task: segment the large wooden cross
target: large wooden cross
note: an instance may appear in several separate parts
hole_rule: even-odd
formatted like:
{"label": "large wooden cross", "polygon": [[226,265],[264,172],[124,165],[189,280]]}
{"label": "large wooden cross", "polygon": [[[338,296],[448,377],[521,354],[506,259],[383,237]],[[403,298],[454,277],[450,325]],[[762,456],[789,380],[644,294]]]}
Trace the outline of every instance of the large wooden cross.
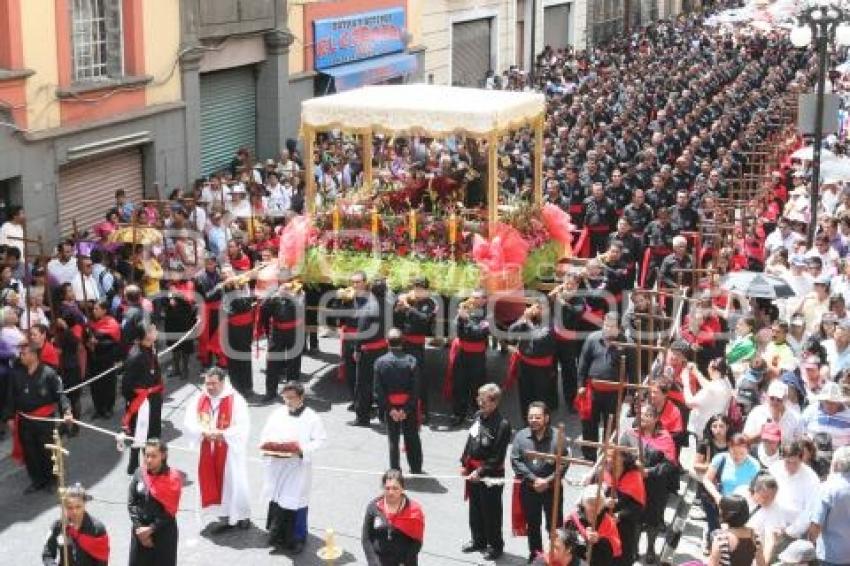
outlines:
{"label": "large wooden cross", "polygon": [[65,463],[64,458],[69,455],[68,450],[63,447],[61,435],[60,435],[57,426],[53,431],[53,442],[43,445],[52,453],[51,457],[53,464],[53,473],[57,478],[57,495],[59,500],[61,524],[62,528],[63,564],[70,564],[69,558],[68,537],[67,529],[68,523],[68,519],[65,510],[64,500],[65,496]]}

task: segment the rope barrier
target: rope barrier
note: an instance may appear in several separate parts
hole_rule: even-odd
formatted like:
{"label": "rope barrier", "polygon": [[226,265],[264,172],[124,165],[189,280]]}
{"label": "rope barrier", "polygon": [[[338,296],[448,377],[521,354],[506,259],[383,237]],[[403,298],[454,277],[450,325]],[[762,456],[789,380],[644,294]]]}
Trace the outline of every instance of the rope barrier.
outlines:
{"label": "rope barrier", "polygon": [[[125,363],[121,362],[97,375],[90,378],[78,384],[64,390],[64,393],[70,393],[82,388],[94,382],[99,380],[113,372],[120,370]],[[199,317],[194,326],[173,344],[161,352],[157,353],[159,358],[169,353],[185,341],[196,331],[200,324],[201,318]]]}

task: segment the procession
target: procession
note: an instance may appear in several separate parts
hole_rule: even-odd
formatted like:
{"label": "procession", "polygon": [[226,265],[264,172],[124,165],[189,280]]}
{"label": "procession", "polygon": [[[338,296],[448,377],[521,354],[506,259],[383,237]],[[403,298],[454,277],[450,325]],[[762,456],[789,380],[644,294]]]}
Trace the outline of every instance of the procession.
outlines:
{"label": "procession", "polygon": [[[269,156],[241,146],[215,172],[140,199],[118,183],[107,183],[110,203],[90,226],[74,217],[56,242],[47,241],[22,204],[4,207],[0,233],[0,500],[8,515],[0,524],[3,563],[59,565],[296,564],[530,564],[556,566],[850,564],[850,179],[845,106],[850,100],[850,28],[836,24],[834,50],[814,41],[802,13],[838,20],[845,6],[714,2],[672,18],[644,23],[586,49],[544,47],[528,72],[515,66],[481,77],[481,88],[412,83],[355,87],[301,101],[299,138],[288,138]],[[803,99],[813,90],[838,102],[827,110],[819,99],[813,131],[805,128]]]}

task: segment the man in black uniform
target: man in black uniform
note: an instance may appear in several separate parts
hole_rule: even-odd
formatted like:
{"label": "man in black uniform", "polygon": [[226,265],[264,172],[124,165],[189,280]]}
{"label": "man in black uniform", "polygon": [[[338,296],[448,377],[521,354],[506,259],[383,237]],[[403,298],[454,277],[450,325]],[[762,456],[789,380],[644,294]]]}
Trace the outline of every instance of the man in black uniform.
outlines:
{"label": "man in black uniform", "polygon": [[33,342],[21,345],[19,364],[13,368],[3,414],[13,435],[13,446],[12,457],[19,463],[24,463],[32,484],[23,491],[26,495],[42,489],[50,490],[54,482],[51,455],[44,445],[52,442],[52,434],[54,423],[31,420],[27,416],[42,418],[55,417],[58,410],[68,422],[72,417],[70,402],[64,393],[61,379],[53,369],[40,362],[41,351]]}
{"label": "man in black uniform", "polygon": [[421,474],[423,457],[418,428],[418,396],[420,373],[418,362],[415,357],[403,351],[403,339],[401,330],[393,328],[388,333],[389,352],[377,359],[374,368],[375,389],[379,410],[385,415],[389,443],[390,469],[400,469],[399,440],[401,433],[404,437],[408,463],[412,474]]}
{"label": "man in black uniform", "polygon": [[404,351],[416,359],[420,377],[418,384],[420,388],[417,396],[421,404],[422,422],[427,424],[429,407],[428,396],[430,375],[426,368],[425,361],[425,344],[427,337],[433,334],[433,328],[438,306],[429,293],[429,283],[426,277],[418,277],[413,280],[412,289],[409,293],[401,294],[395,304],[394,313],[395,325],[403,332]]}
{"label": "man in black uniform", "polygon": [[511,346],[512,355],[510,359],[505,387],[507,389],[517,382],[519,389],[520,416],[524,419],[531,401],[543,400],[551,407],[558,407],[557,382],[554,362],[555,342],[552,332],[548,325],[543,325],[542,314],[542,304],[534,303],[525,310],[522,317],[509,327],[509,337],[515,337],[516,346]]}
{"label": "man in black uniform", "polygon": [[645,192],[641,189],[636,189],[633,194],[632,202],[626,206],[623,212],[623,218],[628,220],[636,237],[642,236],[643,233],[647,226],[652,220],[654,215],[652,209],[645,201]]}
{"label": "man in black uniform", "polygon": [[663,259],[659,272],[660,284],[665,288],[678,288],[680,279],[684,286],[690,286],[691,273],[676,271],[683,269],[687,270],[693,268],[693,263],[690,256],[687,252],[688,244],[687,239],[683,236],[675,236],[672,241],[672,252]]}
{"label": "man in black uniform", "polygon": [[365,307],[369,298],[366,274],[361,271],[355,271],[350,278],[350,288],[338,290],[335,296],[328,303],[328,308],[339,312],[335,318],[340,332],[341,354],[342,361],[339,367],[339,380],[346,382],[352,397],[352,402],[348,408],[351,412],[355,410],[355,395],[357,363],[355,359],[357,324],[358,318],[357,311]]}
{"label": "man in black uniform", "polygon": [[221,274],[218,268],[216,256],[210,252],[205,259],[205,270],[195,278],[195,289],[204,299],[201,312],[202,320],[198,341],[198,358],[202,367],[207,367],[213,365],[213,356],[218,357],[222,356],[218,326],[219,322],[222,294],[222,288],[220,284],[222,280]]}
{"label": "man in black uniform", "polygon": [[[154,348],[158,334],[156,326],[150,322],[143,325],[140,331],[141,339],[131,350],[126,362],[122,383],[122,394],[126,401],[126,408],[121,427],[134,440],[130,453],[127,474],[133,474],[139,466],[139,451],[143,449],[145,440],[161,436],[161,413],[164,387],[157,354]],[[139,423],[139,415],[144,416]]]}
{"label": "man in black uniform", "polygon": [[584,225],[590,233],[590,254],[592,258],[606,249],[608,236],[616,224],[616,215],[613,202],[605,196],[604,189],[602,183],[594,182],[591,189],[592,193],[584,202]]}
{"label": "man in black uniform", "polygon": [[[626,340],[620,330],[618,315],[613,312],[605,315],[602,329],[590,334],[583,345],[579,361],[578,373],[579,397],[590,392],[591,407],[590,418],[582,421],[582,434],[585,441],[598,441],[600,423],[605,424],[609,415],[615,415],[617,408],[618,386],[609,382],[619,382],[621,355],[626,357],[626,372],[627,382],[635,383],[632,350],[611,345],[612,342],[622,342]],[[596,460],[596,449],[586,447],[581,450],[587,460]]]}
{"label": "man in black uniform", "polygon": [[680,190],[676,196],[676,204],[670,208],[670,215],[671,223],[678,233],[685,231],[689,232],[697,229],[699,221],[699,215],[691,206],[688,192]]}
{"label": "man in black uniform", "polygon": [[469,522],[472,539],[461,548],[464,553],[483,552],[485,560],[495,560],[503,554],[504,541],[502,531],[502,499],[504,487],[502,483],[488,484],[485,480],[489,478],[505,478],[504,464],[511,433],[510,423],[500,414],[498,408],[501,398],[501,389],[493,383],[482,385],[478,392],[479,411],[470,429],[464,450],[461,457],[462,474],[467,477],[466,491],[469,501]]}
{"label": "man in black uniform", "polygon": [[[60,518],[54,522],[42,551],[42,559],[44,566],[107,566],[109,557],[109,539],[105,526],[95,518],[86,512],[85,506],[88,496],[83,488],[78,484],[67,489],[62,497],[65,516],[65,532],[63,533],[63,522]],[[67,543],[69,565],[64,562],[64,547]]]}
{"label": "man in black uniform", "polygon": [[621,257],[628,271],[626,278],[626,282],[625,289],[629,290],[634,289],[637,270],[640,263],[642,251],[642,246],[640,241],[632,232],[631,222],[624,216],[617,221],[617,230],[609,236],[609,246],[616,241],[621,243],[622,247],[622,253]]}
{"label": "man in black uniform", "polygon": [[355,426],[368,426],[372,416],[372,409],[374,398],[374,371],[375,361],[387,351],[386,330],[386,317],[388,297],[388,290],[384,279],[378,278],[372,282],[369,296],[366,304],[356,312],[357,324],[357,332],[355,358],[357,365],[357,380],[355,390],[355,409],[356,415]]}
{"label": "man in black uniform", "polygon": [[657,209],[657,218],[648,225],[644,234],[644,241],[645,249],[641,267],[640,286],[650,288],[654,285],[657,275],[657,271],[663,260],[672,251],[672,240],[677,232],[670,222],[669,210],[665,208]]}
{"label": "man in black uniform", "polygon": [[575,272],[566,272],[562,283],[548,294],[553,306],[553,333],[555,341],[555,350],[560,371],[564,398],[568,412],[573,413],[575,410],[573,406],[577,390],[577,364],[583,339],[580,334],[585,330],[585,323],[583,317],[587,309],[587,303],[584,296],[578,293],[581,281],[579,273]]}
{"label": "man in black uniform", "polygon": [[247,281],[241,281],[240,275],[226,279],[224,290],[225,294],[223,303],[226,313],[226,333],[221,336],[222,349],[226,357],[226,365],[233,387],[244,397],[249,398],[253,395],[252,350],[254,331],[255,313],[254,308],[255,300],[247,288]]}
{"label": "man in black uniform", "polygon": [[452,410],[451,427],[459,426],[474,407],[478,388],[484,385],[486,374],[486,357],[490,329],[486,314],[487,299],[483,290],[475,290],[471,297],[460,304],[456,318],[457,336],[452,340],[443,391],[445,397],[452,400]]}
{"label": "man in black uniform", "polygon": [[267,359],[264,402],[272,402],[277,400],[279,381],[296,381],[300,380],[301,358],[304,342],[304,336],[299,334],[303,328],[302,322],[305,310],[305,296],[300,284],[293,282],[293,275],[289,270],[283,270],[279,275],[280,286],[276,293],[265,300],[261,308],[260,317],[261,327],[268,338]]}
{"label": "man in black uniform", "polygon": [[[514,437],[511,456],[511,463],[514,473],[515,481],[514,490],[519,489],[522,514],[526,525],[530,562],[543,550],[541,531],[541,513],[545,516],[547,532],[551,532],[552,510],[554,503],[555,461],[528,455],[528,452],[540,452],[554,455],[557,451],[557,432],[550,425],[550,411],[545,403],[537,401],[529,405],[527,420],[529,426],[518,431]],[[556,524],[560,526],[562,522],[562,498],[559,497]],[[562,478],[565,473],[567,466],[563,466],[560,472]],[[563,455],[570,456],[568,447]],[[517,512],[511,515],[517,517]],[[516,524],[513,531],[517,531]]]}
{"label": "man in black uniform", "polygon": [[569,211],[573,222],[578,228],[582,228],[584,217],[584,202],[586,194],[585,188],[579,180],[578,169],[575,165],[569,165],[566,169],[566,179],[564,185],[564,194],[569,202]]}

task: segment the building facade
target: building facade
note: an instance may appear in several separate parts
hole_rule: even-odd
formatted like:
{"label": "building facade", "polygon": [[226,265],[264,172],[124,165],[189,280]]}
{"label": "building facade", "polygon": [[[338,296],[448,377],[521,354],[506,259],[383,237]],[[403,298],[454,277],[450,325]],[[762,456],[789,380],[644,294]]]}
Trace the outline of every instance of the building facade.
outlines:
{"label": "building facade", "polygon": [[179,8],[173,0],[0,0],[0,199],[3,205],[24,204],[28,214],[27,237],[43,237],[48,244],[72,234],[75,224],[80,232],[90,228],[113,203],[115,189],[123,189],[132,200],[161,197],[167,188],[182,185],[186,179],[184,112],[177,69],[179,52]]}

